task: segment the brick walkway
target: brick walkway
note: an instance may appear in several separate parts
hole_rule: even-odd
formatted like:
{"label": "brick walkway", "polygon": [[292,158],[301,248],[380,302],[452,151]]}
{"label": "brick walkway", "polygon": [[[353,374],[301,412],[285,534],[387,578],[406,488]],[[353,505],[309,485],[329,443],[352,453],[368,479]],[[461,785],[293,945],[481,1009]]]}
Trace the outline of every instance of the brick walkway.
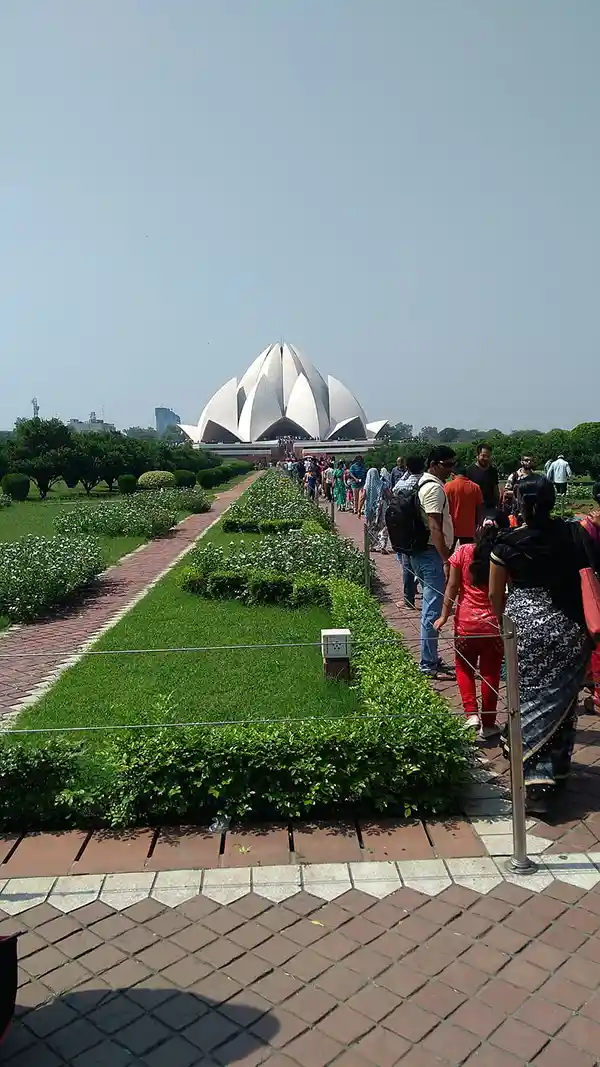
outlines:
{"label": "brick walkway", "polygon": [[115,623],[177,560],[244,490],[254,475],[243,482],[217,495],[212,502],[211,512],[187,517],[166,537],[150,542],[102,574],[96,588],[78,607],[67,610],[56,616],[27,625],[12,628],[0,637],[0,717],[25,704],[34,691],[48,679],[53,680],[57,671],[103,631]]}
{"label": "brick walkway", "polygon": [[469,1067],[592,1067],[600,1061],[600,893],[555,882],[539,896],[504,881],[484,896],[454,884],[434,899],[405,887],[380,900],[353,888],[328,903],[303,890],[278,905],[252,892],[225,906],[199,895],[171,909],[156,900],[145,900],[119,911],[98,900],[66,915],[45,903],[14,919],[0,919],[0,935],[23,929],[17,1018],[0,1052],[0,1062],[15,1067],[176,1067],[237,1065],[248,1067],[440,1067],[463,1064]]}
{"label": "brick walkway", "polygon": [[[600,752],[598,745],[600,735],[600,719],[594,715],[588,715],[581,706],[570,781],[553,823],[538,822],[531,832],[551,841],[550,852],[574,853],[592,850],[600,851]],[[383,612],[390,626],[402,633],[407,646],[418,658],[420,612],[404,608],[402,600],[402,569],[394,554],[372,556],[377,574]],[[508,766],[497,744],[482,745],[482,753],[500,785],[509,787]],[[341,535],[350,538],[362,549],[363,545],[363,522],[353,515],[348,513],[336,513],[336,525]],[[432,684],[456,709],[462,708],[456,682],[438,681]],[[453,663],[451,622],[442,635],[440,650],[447,662]],[[498,717],[500,723],[506,720],[504,686],[501,685],[500,713]]]}

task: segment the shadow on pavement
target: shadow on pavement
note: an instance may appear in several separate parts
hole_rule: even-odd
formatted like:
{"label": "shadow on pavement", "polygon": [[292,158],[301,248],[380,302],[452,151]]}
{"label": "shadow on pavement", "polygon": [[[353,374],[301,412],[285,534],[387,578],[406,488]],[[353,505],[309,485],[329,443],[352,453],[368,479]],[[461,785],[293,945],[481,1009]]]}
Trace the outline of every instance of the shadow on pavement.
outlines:
{"label": "shadow on pavement", "polygon": [[[19,1067],[82,1067],[121,1067],[126,1064],[154,1067],[184,1067],[202,1063],[225,1067],[238,1061],[251,1062],[269,1044],[281,1027],[270,1004],[251,993],[242,992],[232,1000],[216,1001],[191,992],[161,987],[161,977],[156,976],[155,985],[114,990],[87,988],[66,993],[36,1009],[18,1013],[0,1049],[0,1064],[18,1063]],[[230,994],[225,987],[229,980],[222,974],[223,998]],[[244,997],[254,999],[255,1003],[244,1003]]]}

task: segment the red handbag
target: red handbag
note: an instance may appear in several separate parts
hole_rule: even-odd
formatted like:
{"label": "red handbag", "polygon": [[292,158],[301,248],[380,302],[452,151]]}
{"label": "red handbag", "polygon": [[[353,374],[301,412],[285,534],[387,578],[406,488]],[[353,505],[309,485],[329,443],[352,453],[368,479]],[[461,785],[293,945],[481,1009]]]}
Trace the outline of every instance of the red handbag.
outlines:
{"label": "red handbag", "polygon": [[597,644],[600,640],[600,580],[595,569],[595,563],[591,539],[584,527],[580,527],[582,534],[581,538],[588,561],[588,566],[580,569],[581,588],[584,614],[586,626],[591,637]]}

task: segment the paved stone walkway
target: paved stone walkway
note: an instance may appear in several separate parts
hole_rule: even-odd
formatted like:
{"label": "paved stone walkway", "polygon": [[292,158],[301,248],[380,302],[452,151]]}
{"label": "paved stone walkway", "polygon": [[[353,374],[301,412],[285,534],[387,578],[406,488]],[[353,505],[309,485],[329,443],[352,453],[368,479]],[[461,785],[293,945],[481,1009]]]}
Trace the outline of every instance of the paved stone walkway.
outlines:
{"label": "paved stone walkway", "polygon": [[212,502],[210,512],[188,516],[166,537],[150,542],[104,572],[92,594],[88,595],[78,607],[66,610],[58,615],[26,625],[13,627],[0,636],[0,717],[25,705],[46,681],[53,682],[61,669],[73,662],[85,647],[118,621],[193,545],[197,539],[241,494],[255,475],[251,475],[241,483],[216,495]]}
{"label": "paved stone walkway", "polygon": [[[570,780],[562,800],[551,823],[539,821],[532,825],[532,835],[539,835],[548,841],[550,853],[567,853],[600,851],[600,729],[600,718],[587,714],[581,705]],[[372,558],[377,574],[383,612],[390,626],[402,633],[407,646],[418,658],[420,612],[404,608],[402,594],[402,567],[394,555],[374,554]],[[498,785],[506,789],[509,785],[509,769],[496,742],[481,746],[481,752]],[[361,550],[363,546],[363,522],[352,514],[336,512],[336,525],[341,535],[350,538]],[[457,710],[462,708],[457,685],[451,681],[437,681],[432,684]],[[454,659],[451,626],[450,622],[442,635],[440,650],[446,661],[453,664]],[[489,795],[481,806],[483,816],[506,813],[506,804],[500,801],[495,807]],[[505,690],[501,683],[498,720],[501,724],[506,718]]]}
{"label": "paved stone walkway", "polygon": [[226,906],[202,894],[171,908],[152,898],[118,910],[99,900],[65,914],[45,902],[15,919],[0,917],[0,936],[22,929],[17,1017],[0,1053],[0,1062],[13,1067],[176,1067],[237,1065],[248,1067],[440,1067],[465,1064],[469,1067],[594,1067],[600,1060],[600,893],[556,882],[534,897],[524,888],[502,882],[484,895],[454,884],[433,899],[413,888],[401,887],[382,900],[353,887],[328,903],[303,889],[279,904],[248,891]]}

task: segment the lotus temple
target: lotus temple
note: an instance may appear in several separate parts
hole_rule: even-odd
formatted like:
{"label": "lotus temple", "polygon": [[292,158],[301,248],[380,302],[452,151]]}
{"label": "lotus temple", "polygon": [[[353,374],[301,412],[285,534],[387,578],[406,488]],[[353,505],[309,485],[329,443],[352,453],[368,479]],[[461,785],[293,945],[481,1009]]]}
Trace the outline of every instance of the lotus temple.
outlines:
{"label": "lotus temple", "polygon": [[301,451],[305,444],[310,451],[350,451],[354,448],[365,448],[384,432],[388,424],[386,420],[369,422],[360,403],[348,388],[335,377],[328,375],[326,380],[309,360],[292,344],[282,342],[269,345],[252,363],[240,379],[233,377],[213,395],[204,408],[197,425],[181,425],[182,430],[196,446],[229,455],[264,454],[275,449],[282,439],[293,439],[296,448]]}

